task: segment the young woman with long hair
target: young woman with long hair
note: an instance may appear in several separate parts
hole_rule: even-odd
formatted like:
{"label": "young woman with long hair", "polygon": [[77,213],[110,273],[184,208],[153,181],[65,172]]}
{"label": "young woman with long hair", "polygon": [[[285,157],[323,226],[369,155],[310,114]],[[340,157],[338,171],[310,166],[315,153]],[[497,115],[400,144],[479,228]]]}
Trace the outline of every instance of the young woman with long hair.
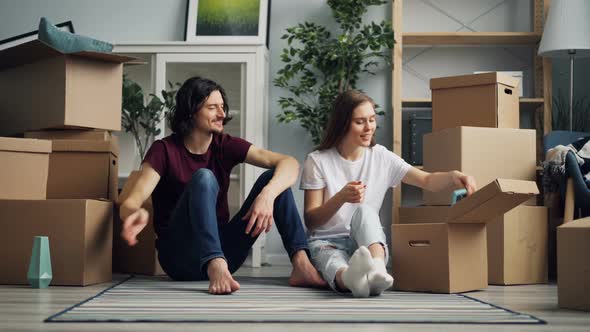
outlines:
{"label": "young woman with long hair", "polygon": [[335,291],[351,291],[355,297],[366,297],[380,294],[393,285],[393,278],[387,271],[388,247],[379,216],[379,211],[388,188],[397,186],[402,182],[432,191],[440,191],[451,187],[466,188],[469,195],[477,189],[473,178],[458,171],[430,173],[414,168],[384,146],[376,144],[374,135],[377,125],[375,104],[371,98],[355,89],[340,94],[335,101],[324,138],[317,150],[309,154],[305,162],[300,188],[305,190],[304,206],[304,217],[307,228],[312,262],[325,280]]}

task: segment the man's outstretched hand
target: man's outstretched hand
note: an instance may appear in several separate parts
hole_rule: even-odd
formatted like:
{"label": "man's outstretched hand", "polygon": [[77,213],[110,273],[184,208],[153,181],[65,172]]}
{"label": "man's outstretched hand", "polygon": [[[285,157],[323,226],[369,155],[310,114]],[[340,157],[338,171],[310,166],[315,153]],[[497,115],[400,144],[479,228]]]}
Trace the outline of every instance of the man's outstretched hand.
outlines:
{"label": "man's outstretched hand", "polygon": [[126,241],[129,246],[133,246],[138,243],[137,236],[143,229],[148,223],[149,219],[149,215],[148,211],[143,208],[141,208],[136,211],[127,217],[123,222],[121,234],[122,238]]}

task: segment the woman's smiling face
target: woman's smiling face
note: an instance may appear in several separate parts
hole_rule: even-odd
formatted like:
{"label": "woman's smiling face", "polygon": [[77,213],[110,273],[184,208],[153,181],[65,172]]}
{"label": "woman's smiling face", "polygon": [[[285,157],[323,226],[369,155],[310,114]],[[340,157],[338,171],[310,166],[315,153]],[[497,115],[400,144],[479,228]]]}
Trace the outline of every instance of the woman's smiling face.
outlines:
{"label": "woman's smiling face", "polygon": [[355,108],[353,111],[350,125],[347,133],[343,140],[347,144],[368,147],[371,145],[372,139],[376,129],[376,114],[372,103],[368,102],[364,102]]}

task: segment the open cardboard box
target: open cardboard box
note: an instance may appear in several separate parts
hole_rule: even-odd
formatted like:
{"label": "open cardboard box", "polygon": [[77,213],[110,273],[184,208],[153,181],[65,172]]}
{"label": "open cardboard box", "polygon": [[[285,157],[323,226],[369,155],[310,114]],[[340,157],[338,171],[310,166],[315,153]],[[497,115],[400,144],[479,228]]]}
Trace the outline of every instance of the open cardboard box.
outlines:
{"label": "open cardboard box", "polygon": [[535,182],[518,180],[497,179],[470,196],[449,207],[427,207],[399,208],[400,223],[392,225],[392,264],[395,281],[394,286],[398,290],[446,293],[464,292],[486,288],[488,284],[487,242],[486,223],[514,208],[539,193]]}
{"label": "open cardboard box", "polygon": [[46,197],[49,161],[49,156],[52,150],[52,143],[46,140],[0,137],[0,160],[2,163],[2,172],[0,172],[0,199],[45,199]]}
{"label": "open cardboard box", "polygon": [[80,52],[69,54],[64,54],[39,40],[34,40],[0,51],[0,115],[0,135],[10,135],[21,134],[28,131],[52,128],[93,128],[118,131],[121,127],[122,75],[123,63],[136,59],[111,53],[89,52]]}
{"label": "open cardboard box", "polygon": [[0,229],[0,261],[3,265],[0,269],[0,284],[28,284],[27,273],[35,236],[47,236],[49,241],[52,276],[51,285],[72,285],[83,286],[112,280],[112,223],[113,203],[107,201],[67,199],[63,200],[0,200]]}
{"label": "open cardboard box", "polygon": [[590,217],[580,219],[565,223],[557,228],[557,258],[558,280],[558,306],[562,308],[590,311]]}
{"label": "open cardboard box", "polygon": [[519,128],[520,124],[518,84],[519,80],[504,74],[493,72],[489,73],[436,78],[430,79],[430,87],[432,91],[432,131],[434,132],[448,128],[463,126],[502,128]]}

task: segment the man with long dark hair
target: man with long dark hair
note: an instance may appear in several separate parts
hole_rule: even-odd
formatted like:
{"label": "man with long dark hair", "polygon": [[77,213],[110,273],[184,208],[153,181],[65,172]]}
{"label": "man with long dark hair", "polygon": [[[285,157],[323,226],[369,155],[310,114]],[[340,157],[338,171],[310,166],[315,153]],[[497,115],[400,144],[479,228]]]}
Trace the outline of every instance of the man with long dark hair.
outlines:
{"label": "man with long dark hair", "polygon": [[[174,280],[210,280],[209,293],[214,294],[229,294],[239,289],[239,284],[231,275],[243,264],[251,247],[262,232],[268,232],[275,222],[294,269],[288,282],[294,286],[322,286],[327,285],[309,261],[306,237],[290,188],[298,176],[298,162],[292,157],[259,148],[240,138],[223,133],[224,125],[231,119],[228,115],[229,107],[224,89],[216,83],[205,78],[193,77],[184,82],[176,97],[176,108],[170,119],[170,124],[173,134],[152,144],[143,161],[140,175],[130,194],[121,204],[120,215],[123,222],[122,236],[130,246],[137,243],[137,235],[148,223],[148,212],[140,207],[151,194],[154,208],[154,225],[158,237],[156,242],[159,262],[167,274]],[[242,162],[269,169],[259,177],[238,213],[230,220],[227,196],[232,168]]]}

